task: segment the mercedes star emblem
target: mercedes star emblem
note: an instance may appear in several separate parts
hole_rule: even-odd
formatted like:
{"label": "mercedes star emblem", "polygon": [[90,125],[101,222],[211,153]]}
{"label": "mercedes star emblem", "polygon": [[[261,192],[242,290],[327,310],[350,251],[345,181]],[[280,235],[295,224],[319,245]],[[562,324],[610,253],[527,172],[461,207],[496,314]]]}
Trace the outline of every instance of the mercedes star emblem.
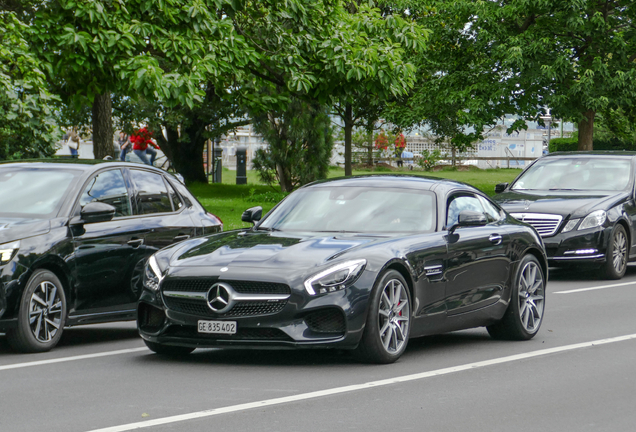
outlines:
{"label": "mercedes star emblem", "polygon": [[208,304],[211,310],[217,313],[222,313],[228,310],[231,306],[231,287],[223,283],[215,283],[210,289],[207,294],[207,298]]}

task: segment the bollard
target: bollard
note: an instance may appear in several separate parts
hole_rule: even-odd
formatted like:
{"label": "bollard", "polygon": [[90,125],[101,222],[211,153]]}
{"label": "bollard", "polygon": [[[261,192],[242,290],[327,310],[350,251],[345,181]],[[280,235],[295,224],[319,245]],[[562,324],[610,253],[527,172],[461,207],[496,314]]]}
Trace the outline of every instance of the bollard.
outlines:
{"label": "bollard", "polygon": [[243,146],[237,147],[236,155],[237,165],[236,184],[247,184],[247,177],[246,173],[247,167],[246,159],[247,153],[247,147]]}

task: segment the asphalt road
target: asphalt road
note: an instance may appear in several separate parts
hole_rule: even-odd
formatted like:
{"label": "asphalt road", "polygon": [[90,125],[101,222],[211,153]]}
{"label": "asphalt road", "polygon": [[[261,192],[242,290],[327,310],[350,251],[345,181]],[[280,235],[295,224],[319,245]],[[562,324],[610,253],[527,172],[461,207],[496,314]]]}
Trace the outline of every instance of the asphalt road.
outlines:
{"label": "asphalt road", "polygon": [[619,281],[598,280],[593,273],[553,271],[550,276],[545,320],[538,335],[528,342],[502,342],[491,340],[484,328],[413,340],[403,358],[397,364],[381,366],[356,364],[346,353],[327,351],[280,351],[198,350],[183,359],[162,358],[148,351],[137,336],[133,322],[66,329],[61,345],[50,353],[25,355],[14,354],[0,335],[0,432],[25,431],[68,432],[101,430],[126,431],[141,427],[149,431],[378,431],[382,430],[419,431],[633,431],[636,425],[636,267],[630,267],[625,278]]}

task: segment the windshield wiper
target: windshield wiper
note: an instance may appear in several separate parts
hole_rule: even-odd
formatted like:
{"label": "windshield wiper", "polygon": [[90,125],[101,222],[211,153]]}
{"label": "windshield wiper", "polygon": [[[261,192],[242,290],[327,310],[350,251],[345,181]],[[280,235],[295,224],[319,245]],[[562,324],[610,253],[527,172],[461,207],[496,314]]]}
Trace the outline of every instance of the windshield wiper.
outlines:
{"label": "windshield wiper", "polygon": [[267,227],[262,227],[258,226],[254,228],[254,230],[261,231],[273,232],[280,231],[279,229]]}

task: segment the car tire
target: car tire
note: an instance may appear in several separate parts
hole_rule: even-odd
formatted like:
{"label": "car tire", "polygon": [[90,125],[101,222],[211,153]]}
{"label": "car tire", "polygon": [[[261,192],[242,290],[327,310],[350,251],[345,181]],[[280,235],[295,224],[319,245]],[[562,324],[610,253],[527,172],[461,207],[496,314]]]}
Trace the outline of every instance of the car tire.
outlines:
{"label": "car tire", "polygon": [[545,277],[544,272],[538,260],[535,256],[529,254],[524,256],[517,267],[511,290],[510,301],[507,309],[502,319],[498,322],[487,327],[488,332],[494,339],[505,340],[528,340],[535,336],[539,329],[543,319],[545,304]]}
{"label": "car tire", "polygon": [[184,356],[191,353],[196,348],[178,346],[168,345],[161,344],[144,340],[144,342],[149,349],[155,353],[160,355],[171,356]]}
{"label": "car tire", "polygon": [[396,362],[406,349],[410,333],[411,315],[411,296],[406,281],[400,273],[394,270],[388,270],[381,274],[377,279],[369,300],[369,308],[364,332],[360,343],[354,352],[354,356],[360,360],[369,363],[386,364]]}
{"label": "car tire", "polygon": [[62,283],[55,274],[47,270],[37,270],[30,278],[23,293],[18,314],[17,327],[7,331],[7,339],[11,347],[17,351],[26,353],[45,352],[50,350],[57,345],[62,335],[67,313],[65,295]]}
{"label": "car tire", "polygon": [[627,236],[625,229],[621,224],[616,224],[612,231],[606,254],[606,260],[604,266],[604,274],[606,279],[614,280],[622,278],[625,274],[627,266],[627,262],[629,251]]}

